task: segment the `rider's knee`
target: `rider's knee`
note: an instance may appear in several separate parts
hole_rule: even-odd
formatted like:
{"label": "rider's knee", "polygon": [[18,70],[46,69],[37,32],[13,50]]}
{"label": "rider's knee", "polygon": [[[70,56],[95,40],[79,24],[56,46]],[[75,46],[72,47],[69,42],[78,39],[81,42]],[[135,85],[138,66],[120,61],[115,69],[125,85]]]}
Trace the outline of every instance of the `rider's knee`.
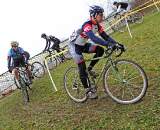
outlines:
{"label": "rider's knee", "polygon": [[18,74],[18,71],[15,67],[12,71],[12,74]]}
{"label": "rider's knee", "polygon": [[98,56],[102,56],[104,53],[104,49],[102,47],[98,46],[97,45],[96,52],[98,55]]}

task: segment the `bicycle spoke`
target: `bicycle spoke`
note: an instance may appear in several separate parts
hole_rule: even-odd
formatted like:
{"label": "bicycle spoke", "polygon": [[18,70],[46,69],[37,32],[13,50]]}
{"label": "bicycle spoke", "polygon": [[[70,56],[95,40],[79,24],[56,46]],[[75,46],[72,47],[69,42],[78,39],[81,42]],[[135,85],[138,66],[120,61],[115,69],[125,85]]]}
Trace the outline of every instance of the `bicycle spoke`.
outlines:
{"label": "bicycle spoke", "polygon": [[129,83],[126,84],[130,85],[135,87],[133,88],[140,88],[140,86],[138,86],[129,82]]}
{"label": "bicycle spoke", "polygon": [[116,69],[119,69],[117,68],[112,67],[113,73],[113,75],[119,79],[119,81],[122,81],[122,78],[120,77],[122,77],[119,71],[120,70],[117,71]]}
{"label": "bicycle spoke", "polygon": [[124,93],[125,89],[123,87],[122,98],[123,99],[124,99],[124,95],[125,91]]}
{"label": "bicycle spoke", "polygon": [[140,75],[135,77],[134,77],[127,80],[128,81],[129,81],[139,78],[137,77],[142,77]]}
{"label": "bicycle spoke", "polygon": [[125,69],[123,71],[123,77],[125,77],[126,73],[127,65],[125,65]]}
{"label": "bicycle spoke", "polygon": [[127,87],[127,88],[130,92],[132,96],[133,99],[135,97],[130,88],[131,87]]}
{"label": "bicycle spoke", "polygon": [[[133,77],[136,73],[132,73],[128,76],[126,77],[128,77],[127,80]],[[133,72],[133,71],[132,70],[132,72]]]}
{"label": "bicycle spoke", "polygon": [[120,83],[120,80],[113,77],[109,77],[112,79],[116,81],[119,81]]}

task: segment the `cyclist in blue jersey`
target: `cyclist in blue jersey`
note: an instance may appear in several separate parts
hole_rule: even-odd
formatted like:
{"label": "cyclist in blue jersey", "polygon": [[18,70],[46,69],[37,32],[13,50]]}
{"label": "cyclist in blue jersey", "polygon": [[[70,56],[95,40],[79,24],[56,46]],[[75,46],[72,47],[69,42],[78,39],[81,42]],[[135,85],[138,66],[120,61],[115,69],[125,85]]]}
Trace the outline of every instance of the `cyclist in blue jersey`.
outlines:
{"label": "cyclist in blue jersey", "polygon": [[[19,48],[19,43],[16,41],[12,41],[11,44],[11,48],[8,53],[8,57],[7,59],[9,72],[10,72],[14,75],[16,80],[19,81],[19,77],[17,67],[26,67],[26,71],[30,79],[32,79],[32,77],[30,69],[28,67],[29,53],[25,51],[20,47]],[[21,86],[19,85],[18,85],[19,87]],[[17,83],[19,83],[18,81]]]}
{"label": "cyclist in blue jersey", "polygon": [[[81,53],[95,53],[94,58],[103,56],[104,50],[104,49],[96,44],[98,44],[112,48],[114,48],[119,47],[119,48],[123,47],[123,45],[118,43],[109,36],[105,32],[100,24],[103,20],[104,17],[103,12],[104,14],[104,10],[102,7],[98,6],[94,5],[96,6],[91,6],[89,11],[90,13],[90,20],[84,23],[80,29],[73,33],[70,38],[70,42],[68,46],[71,54],[74,60],[78,66],[81,81],[83,85],[86,90],[86,94],[87,92],[89,94],[89,98],[94,99],[98,97],[96,93],[96,91],[91,91],[91,87],[89,84],[88,73],[91,75],[97,76],[96,71],[95,73],[92,69],[94,66],[98,61],[98,60],[91,61],[88,68],[86,68],[86,65],[84,61],[83,54]],[[89,38],[92,42],[97,43],[95,44],[89,43]],[[95,35],[97,33],[99,34],[101,38],[100,38]]]}

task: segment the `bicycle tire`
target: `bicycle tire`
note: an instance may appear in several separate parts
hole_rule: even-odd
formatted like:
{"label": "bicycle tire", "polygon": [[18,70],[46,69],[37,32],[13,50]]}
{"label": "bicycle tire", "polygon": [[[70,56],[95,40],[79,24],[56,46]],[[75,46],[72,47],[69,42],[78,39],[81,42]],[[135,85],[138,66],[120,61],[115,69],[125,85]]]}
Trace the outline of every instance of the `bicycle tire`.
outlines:
{"label": "bicycle tire", "polygon": [[23,78],[21,76],[20,78],[20,82],[22,94],[22,96],[24,104],[27,104],[28,103],[30,99],[29,100],[29,96],[26,84]]}
{"label": "bicycle tire", "polygon": [[[45,74],[45,70],[44,65],[43,66],[40,62],[36,61],[32,63],[31,68],[32,73],[34,77],[38,78],[42,78]],[[36,68],[37,66],[38,68]],[[38,67],[38,66],[39,66],[40,67]],[[41,71],[40,72],[40,70],[41,70]]]}
{"label": "bicycle tire", "polygon": [[[119,97],[115,96],[113,92],[114,91],[117,89],[119,90],[119,87],[116,87],[119,85],[114,85],[113,83],[113,81],[116,82],[120,79],[116,80],[118,79],[112,81],[112,82],[109,82],[109,80],[106,80],[113,77],[113,80],[115,76],[109,75],[109,70],[111,73],[110,69],[112,68],[112,69],[114,68],[110,65],[106,68],[103,76],[103,84],[105,91],[112,99],[118,103],[123,104],[131,104],[135,103],[139,101],[145,96],[148,86],[148,81],[147,76],[145,72],[141,66],[140,66],[136,63],[132,61],[128,60],[116,60],[118,61],[114,61],[113,64],[116,68],[114,71],[116,70],[120,75],[120,69],[119,69],[120,67],[119,66],[124,63],[126,64],[126,63],[130,65],[132,65],[138,70],[134,72],[134,73],[136,72],[142,74],[139,76],[142,76],[143,82],[143,86],[141,91],[139,95],[134,98],[129,100],[123,100],[119,98],[120,96]],[[123,84],[127,83],[128,84],[126,85],[131,85],[133,87],[134,85],[137,87],[137,85],[129,83],[131,79],[133,80],[135,78],[128,78],[130,76],[134,74],[132,73],[130,73],[132,74],[127,77],[127,79],[126,80],[125,77],[122,81],[124,82],[122,82]],[[115,86],[114,87],[113,91],[112,92],[111,91],[111,86]],[[138,81],[142,78],[139,77],[140,78],[135,81],[136,82],[140,82]],[[122,94],[122,98],[124,95],[125,97],[124,92]],[[126,87],[125,86],[123,91],[126,89],[126,88],[129,89]],[[131,96],[133,96],[133,94],[131,91]],[[135,80],[138,77],[138,76],[136,76]],[[139,90],[137,88],[135,89]],[[118,92],[114,93],[117,94],[117,93]],[[126,75],[126,70],[125,73]],[[108,84],[111,83],[110,85]],[[128,83],[127,80],[128,79]],[[113,85],[111,85],[112,83]],[[127,71],[127,68],[126,69]]]}
{"label": "bicycle tire", "polygon": [[[64,88],[70,98],[71,99],[75,102],[80,103],[82,103],[86,101],[87,100],[87,96],[85,92],[83,93],[82,91],[82,98],[78,98],[72,95],[70,90],[69,89],[70,86],[71,88],[74,92],[78,91],[76,92],[79,93],[80,89],[84,89],[84,87],[79,85],[81,85],[81,83],[80,79],[78,79],[79,81],[80,82],[78,83],[77,83],[78,81],[76,81],[75,81],[74,85],[73,82],[69,80],[69,81],[68,80],[69,76],[71,76],[71,71],[73,71],[76,73],[74,75],[74,80],[78,80],[77,79],[75,79],[76,78],[79,78],[79,73],[77,68],[75,67],[69,67],[66,71],[64,75]],[[69,83],[67,82],[70,82],[72,83],[72,86],[68,85]],[[77,87],[74,91],[73,87],[76,86],[77,85]]]}

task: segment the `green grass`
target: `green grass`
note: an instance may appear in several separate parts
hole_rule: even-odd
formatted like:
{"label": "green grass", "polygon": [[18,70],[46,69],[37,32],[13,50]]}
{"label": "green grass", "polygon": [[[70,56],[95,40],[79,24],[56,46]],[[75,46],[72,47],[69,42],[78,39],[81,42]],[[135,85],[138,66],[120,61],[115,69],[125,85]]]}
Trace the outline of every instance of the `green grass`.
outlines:
{"label": "green grass", "polygon": [[140,64],[145,70],[148,76],[149,82],[149,87],[146,95],[143,100],[139,103],[134,104],[130,105],[121,105],[114,102],[109,97],[105,98],[100,97],[99,99],[93,101],[89,100],[82,104],[77,104],[70,100],[66,94],[63,88],[63,75],[67,67],[73,65],[73,61],[69,61],[64,64],[62,64],[54,71],[52,71],[52,75],[58,89],[58,92],[54,92],[50,81],[48,75],[40,80],[35,81],[30,92],[31,102],[26,106],[23,105],[20,91],[18,90],[11,95],[1,100],[0,101],[0,130],[64,130],[130,130],[160,130],[160,63],[160,31],[159,27],[160,21],[160,14],[155,13],[145,17],[143,24],[135,25],[131,25],[131,30],[133,35],[133,39],[131,39],[127,32],[123,33],[117,33],[112,36],[118,41],[125,44],[128,47],[127,52],[120,58],[124,58],[133,60]]}

